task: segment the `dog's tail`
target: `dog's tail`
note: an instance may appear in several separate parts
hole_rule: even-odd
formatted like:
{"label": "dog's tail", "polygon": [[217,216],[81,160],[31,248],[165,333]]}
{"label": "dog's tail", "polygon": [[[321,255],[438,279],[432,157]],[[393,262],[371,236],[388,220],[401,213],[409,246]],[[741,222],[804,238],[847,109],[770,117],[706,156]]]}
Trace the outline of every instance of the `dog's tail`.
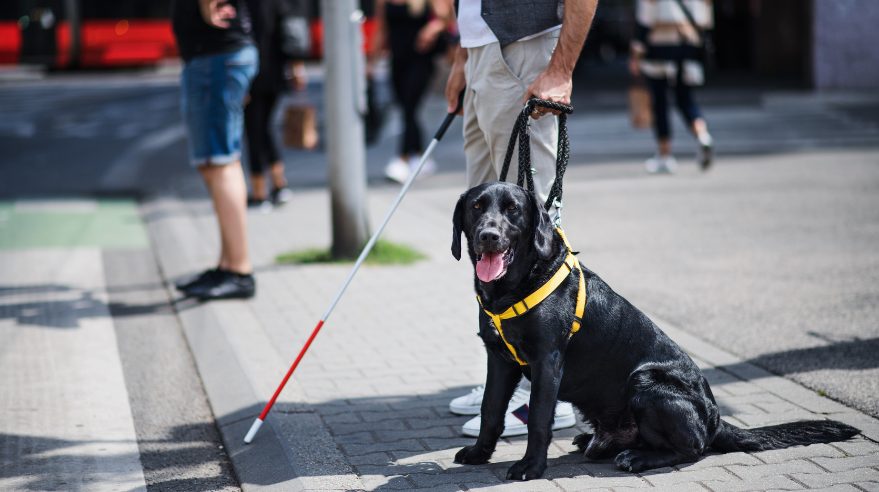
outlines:
{"label": "dog's tail", "polygon": [[741,429],[722,420],[719,432],[711,444],[714,450],[722,452],[747,451],[759,451],[784,448],[796,445],[803,445],[844,441],[858,434],[860,430],[840,422],[829,420],[815,420],[795,422],[752,429]]}

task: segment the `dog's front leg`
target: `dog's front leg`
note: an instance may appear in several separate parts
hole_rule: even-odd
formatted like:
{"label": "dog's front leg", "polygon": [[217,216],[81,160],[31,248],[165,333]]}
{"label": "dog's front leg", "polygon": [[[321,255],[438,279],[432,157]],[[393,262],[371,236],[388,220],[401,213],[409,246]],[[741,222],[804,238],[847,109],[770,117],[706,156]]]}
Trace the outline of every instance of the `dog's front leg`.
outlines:
{"label": "dog's front leg", "polygon": [[517,363],[508,361],[489,348],[488,353],[488,367],[485,391],[481,408],[481,423],[479,435],[475,445],[462,448],[455,456],[455,462],[463,464],[485,464],[494,452],[497,441],[504,430],[504,419],[508,404],[521,377],[521,370]]}
{"label": "dog's front leg", "polygon": [[525,456],[509,468],[506,479],[511,480],[529,480],[541,477],[547,466],[547,451],[552,435],[552,426],[560,381],[562,376],[562,356],[560,351],[556,350],[545,357],[538,358],[531,363],[531,376],[532,390],[528,415],[528,443]]}

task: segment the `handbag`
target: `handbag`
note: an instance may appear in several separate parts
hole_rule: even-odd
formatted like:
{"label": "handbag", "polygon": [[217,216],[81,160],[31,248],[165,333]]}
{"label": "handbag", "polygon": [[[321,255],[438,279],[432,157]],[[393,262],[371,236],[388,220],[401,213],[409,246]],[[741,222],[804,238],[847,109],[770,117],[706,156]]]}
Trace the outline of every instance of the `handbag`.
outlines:
{"label": "handbag", "polygon": [[700,43],[698,58],[706,71],[714,67],[714,60],[715,48],[712,37],[703,29],[698,26],[690,10],[685,5],[682,0],[675,0],[683,12],[689,23],[696,32],[699,37]]}
{"label": "handbag", "polygon": [[286,147],[310,150],[315,148],[318,144],[319,140],[316,121],[316,111],[314,107],[310,106],[302,106],[292,105],[285,108],[284,117],[283,139]]}
{"label": "handbag", "polygon": [[651,101],[651,96],[642,78],[638,77],[628,89],[628,101],[630,120],[633,127],[637,129],[650,129],[653,125],[653,115]]}

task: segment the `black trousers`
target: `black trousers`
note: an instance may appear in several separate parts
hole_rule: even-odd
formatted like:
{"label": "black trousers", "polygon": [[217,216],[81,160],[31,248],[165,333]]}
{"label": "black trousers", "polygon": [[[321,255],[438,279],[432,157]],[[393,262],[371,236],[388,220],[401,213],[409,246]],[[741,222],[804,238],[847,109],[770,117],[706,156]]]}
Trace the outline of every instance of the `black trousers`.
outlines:
{"label": "black trousers", "polygon": [[280,160],[279,151],[271,131],[271,119],[274,107],[279,97],[279,92],[253,92],[250,96],[250,100],[244,110],[244,122],[248,145],[249,163],[252,175],[260,175],[275,162]]}
{"label": "black trousers", "polygon": [[[654,128],[657,138],[669,138],[671,133],[669,122],[667,95],[669,85],[666,78],[656,79],[645,77],[648,82],[651,91],[654,120]],[[674,86],[675,99],[677,106],[688,125],[692,124],[695,119],[703,117],[693,98],[691,87],[685,84],[679,75]]]}
{"label": "black trousers", "polygon": [[429,84],[434,69],[432,56],[428,55],[416,55],[408,57],[392,58],[392,80],[396,98],[403,108],[404,118],[404,133],[400,153],[402,155],[420,154],[423,150],[421,131],[417,118],[417,110]]}

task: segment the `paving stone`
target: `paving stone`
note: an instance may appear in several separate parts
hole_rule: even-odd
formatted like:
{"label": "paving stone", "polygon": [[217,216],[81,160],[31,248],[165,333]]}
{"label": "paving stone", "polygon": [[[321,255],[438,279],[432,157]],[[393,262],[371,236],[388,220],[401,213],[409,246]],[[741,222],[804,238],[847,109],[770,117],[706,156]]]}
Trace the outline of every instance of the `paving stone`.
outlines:
{"label": "paving stone", "polygon": [[456,428],[460,431],[460,427],[472,418],[472,416],[452,416],[438,417],[434,416],[431,418],[408,418],[404,421],[413,429],[423,429],[441,426],[452,426]]}
{"label": "paving stone", "polygon": [[764,463],[748,453],[740,452],[720,454],[713,454],[703,455],[698,462],[678,465],[676,467],[682,471],[700,470],[700,469],[730,465],[758,465]]}
{"label": "paving stone", "polygon": [[388,489],[399,490],[412,490],[413,488],[412,484],[403,476],[395,476],[368,475],[360,477],[366,490],[384,490]]}
{"label": "paving stone", "polygon": [[385,431],[375,431],[375,434],[379,441],[387,442],[405,439],[436,438],[451,437],[457,437],[457,433],[453,431],[448,427],[432,427],[430,428],[413,430],[409,429],[398,431],[399,430]]}
{"label": "paving stone", "polygon": [[776,450],[756,452],[752,453],[752,456],[766,463],[780,463],[802,458],[827,457],[843,457],[846,455],[838,449],[826,444],[815,444],[807,446],[799,446]]}
{"label": "paving stone", "polygon": [[401,420],[385,420],[387,421],[352,423],[341,423],[327,424],[330,430],[337,435],[345,435],[352,434],[357,432],[372,431],[408,430],[405,425]]}
{"label": "paving stone", "polygon": [[391,460],[386,453],[378,452],[379,453],[374,453],[348,457],[348,462],[352,465],[387,465],[391,463]]}
{"label": "paving stone", "polygon": [[460,484],[466,483],[495,484],[502,483],[490,470],[472,470],[467,472],[455,473],[425,474],[410,474],[409,477],[418,487],[426,487],[449,483]]}
{"label": "paving stone", "polygon": [[348,434],[334,437],[334,441],[338,444],[355,443],[363,443],[363,444],[376,442],[371,433],[365,432],[360,432],[358,433]]}
{"label": "paving stone", "polygon": [[790,473],[791,477],[805,484],[811,488],[820,487],[828,487],[837,484],[846,483],[871,482],[879,486],[879,470],[872,468],[859,468],[842,472],[811,474]]}
{"label": "paving stone", "polygon": [[450,438],[446,439],[436,438],[429,438],[421,440],[428,449],[432,450],[459,449],[465,446],[472,445],[475,443],[475,439],[463,437],[461,438]]}
{"label": "paving stone", "polygon": [[343,452],[349,456],[367,454],[382,451],[394,451],[398,450],[419,451],[423,451],[424,447],[417,441],[413,440],[406,440],[389,443],[367,444],[344,444],[340,445]]}
{"label": "paving stone", "polygon": [[631,474],[629,476],[623,477],[594,477],[584,476],[572,478],[561,478],[553,480],[556,484],[560,486],[563,490],[573,492],[592,489],[615,489],[618,487],[626,487],[634,489],[652,489],[651,484],[639,477]]}
{"label": "paving stone", "polygon": [[855,456],[860,456],[879,453],[879,444],[862,438],[856,438],[848,441],[829,444],[833,447],[842,450],[846,455]]}
{"label": "paving stone", "polygon": [[402,465],[398,464],[392,464],[384,466],[368,465],[358,465],[355,468],[359,474],[368,475],[384,475],[388,476],[395,475],[408,475],[414,473],[439,473],[444,471],[439,464],[431,462],[420,462],[416,463]]}
{"label": "paving stone", "polygon": [[[661,486],[648,489],[651,492],[707,492],[708,489],[699,483],[679,483],[671,486]],[[637,490],[639,489],[622,488],[616,487],[612,490],[615,492],[620,492],[628,490]]]}
{"label": "paving stone", "polygon": [[642,478],[654,486],[670,486],[689,482],[712,481],[737,481],[739,479],[722,468],[716,467],[712,468],[706,468],[699,470],[694,470],[663,472],[659,472],[651,471],[642,473]]}
{"label": "paving stone", "polygon": [[588,474],[586,467],[581,464],[573,463],[558,463],[558,459],[550,461],[546,471],[542,478],[546,479],[569,478],[580,476],[587,476]]}
{"label": "paving stone", "polygon": [[757,491],[780,490],[801,490],[805,488],[796,482],[784,476],[770,476],[752,481],[709,481],[701,482],[714,492],[740,492]]}
{"label": "paving stone", "polygon": [[851,484],[838,484],[829,487],[816,489],[808,489],[812,492],[862,492],[867,489],[869,492],[873,492],[871,489],[857,488]]}
{"label": "paving stone", "polygon": [[743,480],[756,480],[767,476],[799,473],[804,474],[823,473],[824,471],[818,466],[806,460],[792,460],[777,464],[754,465],[750,466],[732,465],[725,467],[733,474]]}
{"label": "paving stone", "polygon": [[351,412],[344,412],[333,415],[326,415],[322,417],[323,420],[329,428],[331,424],[347,424],[358,423],[362,422],[361,418],[355,413]]}
{"label": "paving stone", "polygon": [[879,483],[873,482],[857,482],[853,484],[867,492],[879,492]]}
{"label": "paving stone", "polygon": [[465,483],[468,488],[476,492],[560,492],[559,487],[550,481],[543,479],[538,479],[525,482],[519,481],[504,481],[501,485],[485,486],[480,484],[470,483]]}
{"label": "paving stone", "polygon": [[407,410],[372,412],[358,412],[364,422],[378,422],[388,420],[413,419],[411,420],[423,419],[427,420],[436,419],[437,415],[429,408],[416,408]]}
{"label": "paving stone", "polygon": [[812,461],[824,468],[832,472],[845,471],[865,467],[875,467],[879,466],[879,456],[875,455],[869,455],[865,456],[861,456],[837,458],[817,457],[813,458]]}

